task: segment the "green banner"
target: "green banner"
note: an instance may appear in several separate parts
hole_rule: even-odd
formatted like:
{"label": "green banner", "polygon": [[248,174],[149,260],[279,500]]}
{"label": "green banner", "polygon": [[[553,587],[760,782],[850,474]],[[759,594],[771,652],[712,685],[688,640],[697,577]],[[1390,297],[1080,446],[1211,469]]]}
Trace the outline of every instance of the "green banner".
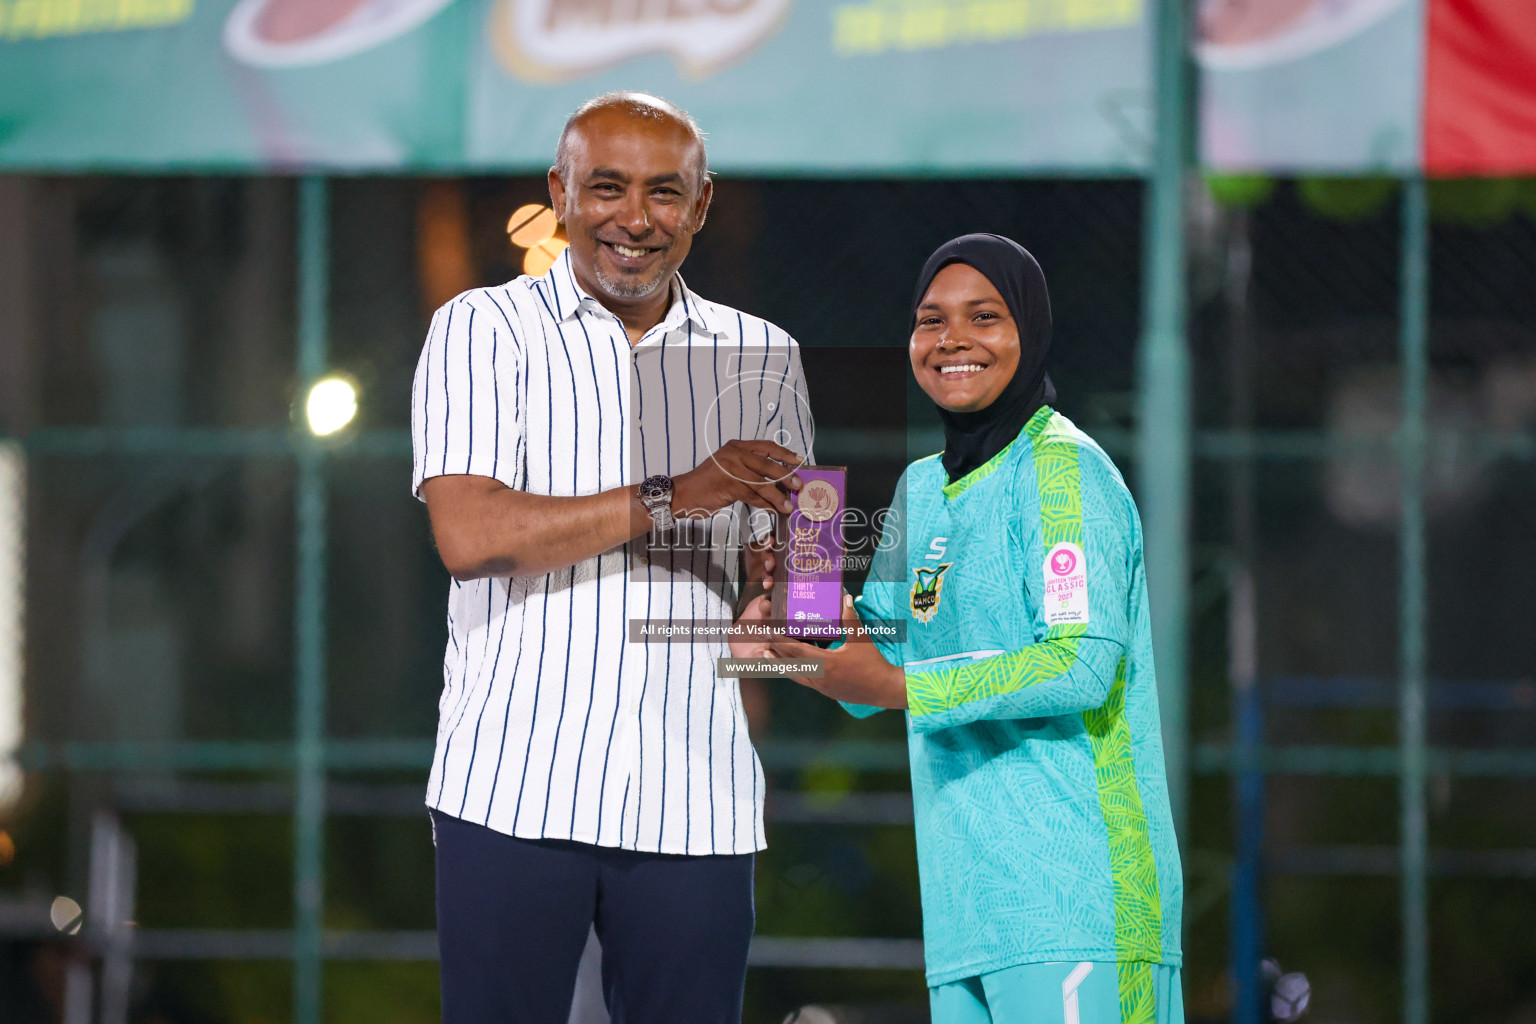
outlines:
{"label": "green banner", "polygon": [[1147,0],[0,0],[0,168],[43,170],[134,169],[541,170],[548,166],[563,118],[584,99],[608,89],[640,89],[663,95],[690,110],[709,134],[711,165],[727,171],[875,173],[1136,172],[1146,162],[1149,76]]}

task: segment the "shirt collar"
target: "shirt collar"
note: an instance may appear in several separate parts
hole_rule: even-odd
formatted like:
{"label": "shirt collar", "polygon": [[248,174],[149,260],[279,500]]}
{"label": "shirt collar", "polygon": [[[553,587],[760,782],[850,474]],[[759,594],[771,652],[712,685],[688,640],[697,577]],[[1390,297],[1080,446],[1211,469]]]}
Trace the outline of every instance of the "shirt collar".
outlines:
{"label": "shirt collar", "polygon": [[[599,301],[584,290],[576,279],[571,263],[570,251],[567,247],[556,260],[543,279],[551,284],[554,300],[554,314],[562,323],[584,311],[612,316]],[[673,280],[672,303],[661,325],[667,332],[681,328],[686,320],[691,321],[700,331],[711,334],[723,333],[705,306],[687,286],[679,274],[675,274]]]}

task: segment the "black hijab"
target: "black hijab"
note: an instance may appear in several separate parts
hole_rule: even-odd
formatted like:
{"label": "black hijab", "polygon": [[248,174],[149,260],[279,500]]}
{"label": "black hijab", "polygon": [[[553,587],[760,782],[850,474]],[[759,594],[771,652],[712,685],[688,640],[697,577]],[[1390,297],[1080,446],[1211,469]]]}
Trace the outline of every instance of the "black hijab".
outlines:
{"label": "black hijab", "polygon": [[916,324],[916,311],[936,275],[949,264],[964,263],[980,272],[997,288],[1017,325],[1020,343],[1020,359],[1012,379],[991,405],[975,412],[961,413],[938,409],[945,428],[946,445],[942,460],[950,482],[956,481],[982,465],[1008,445],[1042,406],[1056,402],[1056,393],[1044,369],[1053,331],[1048,290],[1043,273],[1034,257],[1017,242],[996,234],[978,233],[955,238],[935,251],[921,269],[913,301],[913,329]]}

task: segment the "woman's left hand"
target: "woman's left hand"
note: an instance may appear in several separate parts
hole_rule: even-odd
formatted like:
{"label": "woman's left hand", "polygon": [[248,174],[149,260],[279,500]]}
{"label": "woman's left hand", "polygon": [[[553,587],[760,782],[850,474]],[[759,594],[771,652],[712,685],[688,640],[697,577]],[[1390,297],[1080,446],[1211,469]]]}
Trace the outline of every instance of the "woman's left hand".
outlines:
{"label": "woman's left hand", "polygon": [[[841,624],[850,631],[841,647],[829,650],[783,636],[776,637],[769,643],[767,653],[770,657],[798,660],[820,660],[825,668],[821,677],[795,678],[798,682],[831,698],[849,703],[903,710],[907,707],[905,671],[887,662],[861,625],[852,597],[844,593]],[[768,597],[757,599],[766,602]]]}

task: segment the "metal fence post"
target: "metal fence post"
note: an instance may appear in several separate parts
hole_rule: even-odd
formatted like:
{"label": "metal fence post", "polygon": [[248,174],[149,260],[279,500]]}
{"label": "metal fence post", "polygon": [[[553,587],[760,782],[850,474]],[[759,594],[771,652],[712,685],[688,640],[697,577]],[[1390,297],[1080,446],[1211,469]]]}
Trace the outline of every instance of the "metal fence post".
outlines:
{"label": "metal fence post", "polygon": [[1400,315],[1401,401],[1400,460],[1401,506],[1400,557],[1400,664],[1401,838],[1405,1024],[1428,1024],[1427,832],[1425,797],[1426,752],[1425,607],[1425,537],[1423,486],[1427,436],[1425,418],[1428,358],[1428,277],[1429,235],[1426,184],[1421,174],[1406,178],[1403,189]]}
{"label": "metal fence post", "polygon": [[[295,488],[296,548],[295,673],[294,948],[293,1000],[295,1024],[317,1024],[321,1021],[323,892],[325,800],[324,740],[326,692],[326,490],[323,453],[315,438],[302,429],[296,445],[297,473]],[[325,178],[305,177],[299,186],[297,385],[301,404],[314,381],[324,373],[327,359],[328,243],[328,196]]]}
{"label": "metal fence post", "polygon": [[[1255,575],[1255,466],[1251,451],[1231,462],[1230,505],[1233,557],[1228,600],[1228,663],[1231,687],[1233,736],[1234,862],[1231,879],[1229,943],[1233,1000],[1232,1024],[1260,1024],[1264,1018],[1259,982],[1264,930],[1260,887],[1265,809],[1266,781],[1257,761],[1263,745],[1263,701],[1258,678],[1258,615]],[[1246,440],[1253,438],[1255,397],[1253,328],[1249,311],[1249,292],[1252,273],[1251,214],[1244,209],[1230,214],[1226,281],[1231,358],[1231,429]]]}
{"label": "metal fence post", "polygon": [[1143,327],[1138,356],[1138,410],[1137,473],[1140,507],[1145,523],[1144,546],[1170,799],[1178,832],[1183,837],[1188,785],[1187,692],[1188,524],[1190,473],[1190,386],[1186,339],[1185,244],[1183,230],[1185,172],[1188,162],[1188,73],[1183,0],[1166,0],[1154,6],[1157,19],[1155,57],[1156,126],[1153,162],[1148,182],[1144,244]]}
{"label": "metal fence post", "polygon": [[128,1024],[132,989],[137,872],[136,844],[131,834],[124,829],[115,810],[100,809],[93,817],[87,930],[101,961],[99,1024]]}

